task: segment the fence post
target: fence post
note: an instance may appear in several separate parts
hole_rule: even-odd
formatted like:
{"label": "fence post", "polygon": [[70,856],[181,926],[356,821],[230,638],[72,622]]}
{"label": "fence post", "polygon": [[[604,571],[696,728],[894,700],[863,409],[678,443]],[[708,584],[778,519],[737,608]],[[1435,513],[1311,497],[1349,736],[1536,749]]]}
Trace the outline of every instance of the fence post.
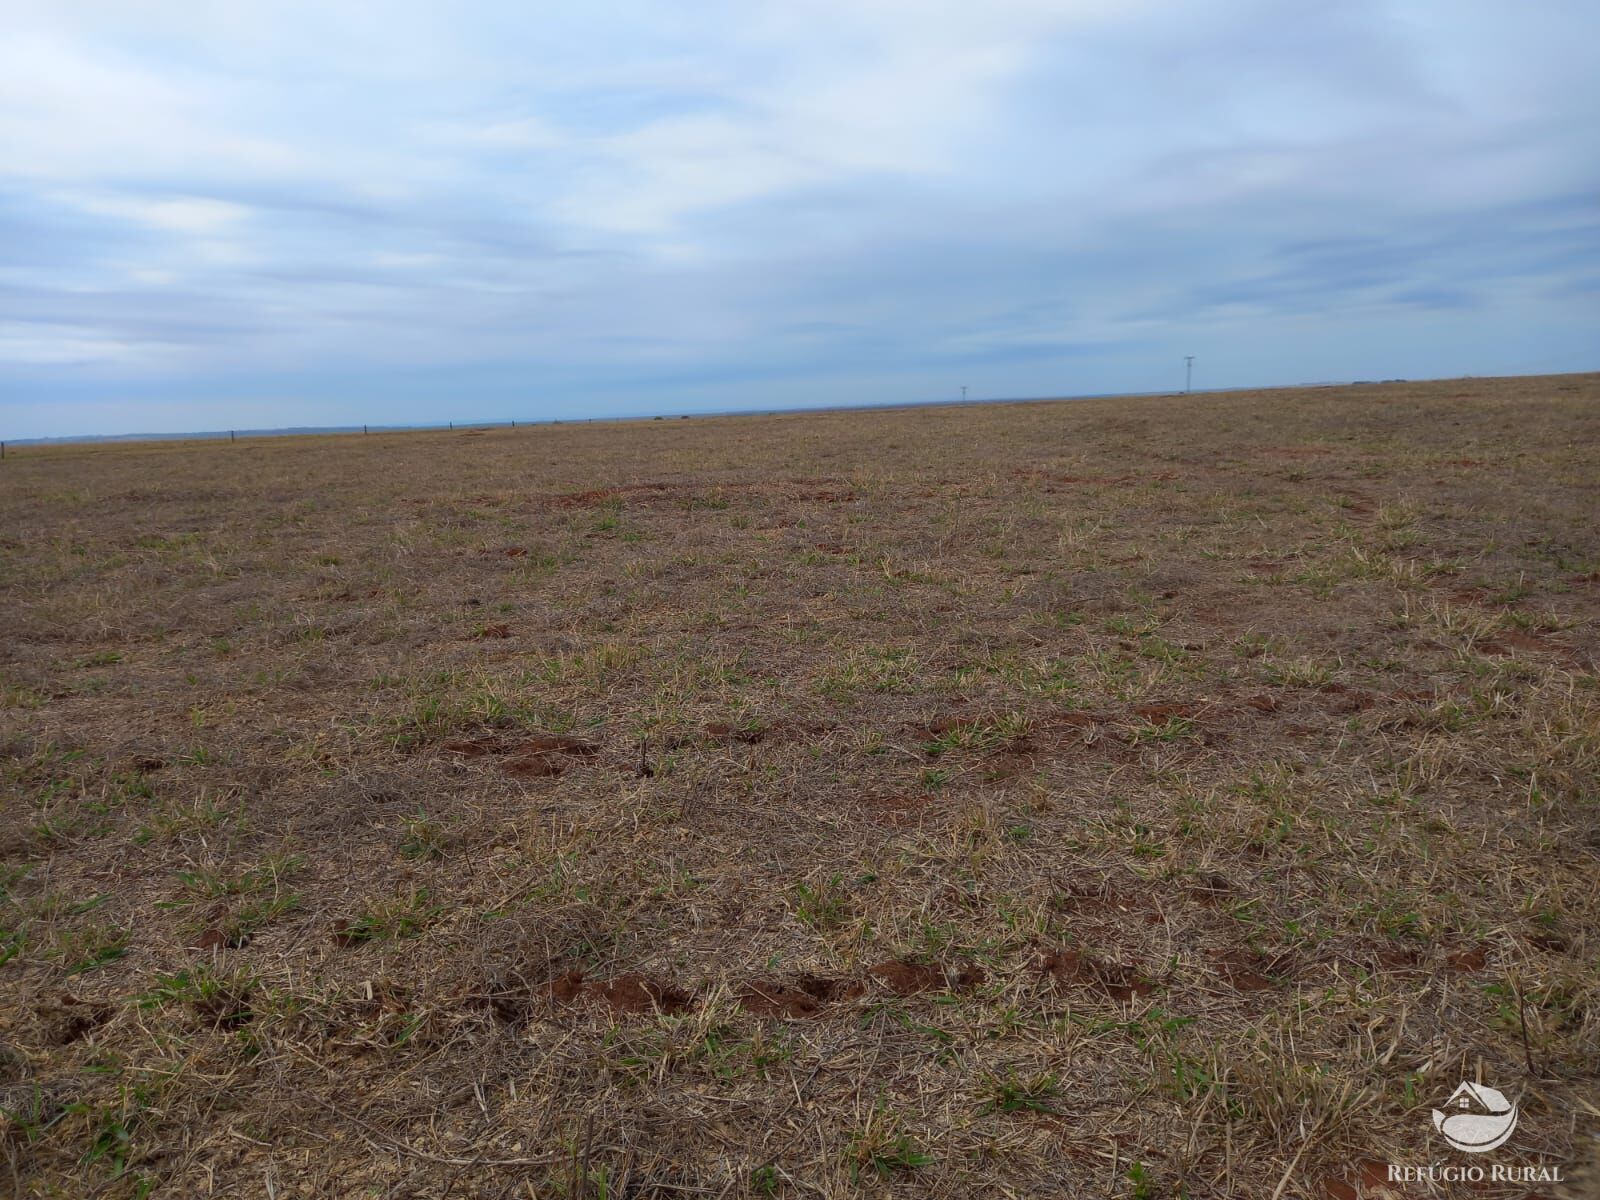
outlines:
{"label": "fence post", "polygon": [[230,444],[234,443],[236,439],[235,431],[230,430]]}
{"label": "fence post", "polygon": [[368,431],[368,426],[364,424],[363,428],[363,432],[364,436],[368,434],[369,430]]}

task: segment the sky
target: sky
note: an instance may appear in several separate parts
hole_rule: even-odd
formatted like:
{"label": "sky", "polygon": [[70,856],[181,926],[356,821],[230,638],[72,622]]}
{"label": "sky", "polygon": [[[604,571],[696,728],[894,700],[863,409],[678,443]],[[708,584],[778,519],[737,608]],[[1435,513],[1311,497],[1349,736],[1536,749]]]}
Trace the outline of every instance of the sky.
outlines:
{"label": "sky", "polygon": [[1590,0],[1343,0],[1336,4],[1119,0],[807,0],[671,3],[382,2],[165,3],[154,0],[0,0],[0,437],[606,416],[940,400],[1176,390],[1193,354],[1195,387],[1600,370],[1600,8]]}

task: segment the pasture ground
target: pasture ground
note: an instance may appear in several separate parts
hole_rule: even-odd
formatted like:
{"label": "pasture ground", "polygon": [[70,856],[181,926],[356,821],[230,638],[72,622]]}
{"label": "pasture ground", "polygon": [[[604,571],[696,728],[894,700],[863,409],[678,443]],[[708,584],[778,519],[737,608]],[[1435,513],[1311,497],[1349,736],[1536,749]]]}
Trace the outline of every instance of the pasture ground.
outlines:
{"label": "pasture ground", "polygon": [[920,1196],[1329,1197],[1452,1194],[1451,1187],[1382,1190],[1387,1164],[1472,1165],[1435,1135],[1429,1111],[1467,1078],[1521,1099],[1516,1135],[1483,1163],[1561,1165],[1568,1183],[1468,1188],[1473,1196],[1593,1195],[1600,1124],[1600,688],[1600,375],[1113,400],[312,438],[23,448],[0,467],[0,1192],[20,1196]]}

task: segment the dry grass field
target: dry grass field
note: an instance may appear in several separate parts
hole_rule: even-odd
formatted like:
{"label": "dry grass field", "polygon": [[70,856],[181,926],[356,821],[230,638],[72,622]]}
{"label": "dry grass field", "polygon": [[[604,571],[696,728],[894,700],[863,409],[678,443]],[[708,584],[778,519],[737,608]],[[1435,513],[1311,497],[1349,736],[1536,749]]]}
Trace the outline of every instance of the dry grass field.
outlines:
{"label": "dry grass field", "polygon": [[1520,1098],[1521,1123],[1495,1163],[1562,1165],[1568,1183],[1468,1188],[1472,1196],[1594,1195],[1600,1118],[1600,527],[1600,375],[1057,403],[242,441],[23,448],[0,469],[0,1195],[355,1197],[938,1196],[1327,1197],[1454,1194],[1449,1187],[1382,1188],[1387,1164],[1467,1163],[1435,1134],[1430,1112],[1465,1078]]}

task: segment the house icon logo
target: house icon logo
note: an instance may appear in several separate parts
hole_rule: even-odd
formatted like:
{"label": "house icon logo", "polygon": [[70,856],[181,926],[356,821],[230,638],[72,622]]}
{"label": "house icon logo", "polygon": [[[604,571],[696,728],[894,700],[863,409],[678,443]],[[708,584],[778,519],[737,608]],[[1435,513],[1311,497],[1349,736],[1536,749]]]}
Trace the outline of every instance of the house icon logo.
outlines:
{"label": "house icon logo", "polygon": [[1433,1109],[1432,1116],[1435,1128],[1455,1149],[1469,1153],[1483,1153],[1499,1147],[1509,1139],[1518,1122],[1518,1108],[1501,1092],[1485,1085],[1462,1082],[1446,1103],[1444,1109]]}

